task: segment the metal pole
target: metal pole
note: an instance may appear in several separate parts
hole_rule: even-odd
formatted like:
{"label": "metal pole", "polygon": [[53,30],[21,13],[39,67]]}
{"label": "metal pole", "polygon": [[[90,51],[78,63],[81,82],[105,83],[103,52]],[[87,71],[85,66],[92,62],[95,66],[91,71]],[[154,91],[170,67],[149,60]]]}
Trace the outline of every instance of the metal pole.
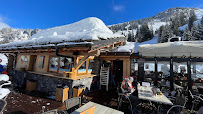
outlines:
{"label": "metal pole", "polygon": [[172,91],[174,89],[174,85],[173,82],[174,84],[174,79],[173,66],[173,59],[171,57],[170,62],[170,90]]}

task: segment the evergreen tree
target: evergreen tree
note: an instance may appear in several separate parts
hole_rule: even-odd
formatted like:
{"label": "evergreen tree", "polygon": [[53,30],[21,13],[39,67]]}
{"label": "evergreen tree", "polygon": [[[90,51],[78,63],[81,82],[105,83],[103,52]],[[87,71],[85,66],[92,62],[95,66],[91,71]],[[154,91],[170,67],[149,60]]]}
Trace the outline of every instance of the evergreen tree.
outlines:
{"label": "evergreen tree", "polygon": [[188,22],[188,27],[190,31],[191,31],[191,30],[193,26],[194,21],[198,20],[197,19],[194,11],[193,10],[190,12],[190,16]]}
{"label": "evergreen tree", "polygon": [[194,23],[193,26],[191,30],[192,38],[191,40],[194,40],[192,41],[196,40],[200,40],[199,32],[197,27]]}
{"label": "evergreen tree", "polygon": [[202,40],[203,40],[203,25],[201,24],[200,23],[198,27],[199,39]]}
{"label": "evergreen tree", "polygon": [[153,35],[149,28],[147,23],[143,24],[140,28],[140,32],[142,37],[141,42],[151,40],[153,36]]}
{"label": "evergreen tree", "polygon": [[163,30],[162,33],[162,37],[161,42],[164,43],[162,42],[167,42],[168,41],[168,37],[169,39],[172,35],[171,30],[169,26],[170,25],[166,25]]}
{"label": "evergreen tree", "polygon": [[164,25],[163,25],[159,28],[158,37],[158,42],[161,42],[162,40],[162,32],[164,28]]}
{"label": "evergreen tree", "polygon": [[179,32],[180,30],[179,29],[180,25],[181,25],[179,20],[175,21],[174,19],[171,24],[171,30],[172,30],[174,35],[177,36],[179,36]]}
{"label": "evergreen tree", "polygon": [[179,21],[180,19],[180,26],[182,26],[186,24],[187,24],[186,18],[186,14],[185,16],[183,12],[180,12]]}
{"label": "evergreen tree", "polygon": [[128,37],[127,41],[130,42],[132,42],[132,37],[131,32],[128,32]]}
{"label": "evergreen tree", "polygon": [[184,32],[183,35],[183,39],[184,41],[188,41],[192,39],[192,37],[191,33],[188,28],[189,27],[186,27]]}
{"label": "evergreen tree", "polygon": [[137,43],[138,42],[142,42],[142,36],[139,28],[137,29],[136,38]]}

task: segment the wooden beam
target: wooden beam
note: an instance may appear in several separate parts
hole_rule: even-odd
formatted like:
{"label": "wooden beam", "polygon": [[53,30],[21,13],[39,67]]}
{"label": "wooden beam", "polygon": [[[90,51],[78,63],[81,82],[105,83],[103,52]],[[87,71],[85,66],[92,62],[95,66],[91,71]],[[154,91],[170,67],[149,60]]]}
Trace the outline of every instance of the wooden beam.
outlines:
{"label": "wooden beam", "polygon": [[75,69],[79,69],[80,66],[88,59],[89,55],[85,55],[77,64],[78,65],[74,66]]}
{"label": "wooden beam", "polygon": [[88,74],[89,61],[89,57],[86,61],[86,74]]}

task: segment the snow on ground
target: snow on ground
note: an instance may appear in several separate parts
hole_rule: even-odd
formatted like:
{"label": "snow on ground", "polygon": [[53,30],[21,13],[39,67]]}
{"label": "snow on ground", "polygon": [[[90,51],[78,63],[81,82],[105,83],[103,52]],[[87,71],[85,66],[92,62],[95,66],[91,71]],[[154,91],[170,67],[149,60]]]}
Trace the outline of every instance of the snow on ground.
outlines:
{"label": "snow on ground", "polygon": [[[156,31],[163,25],[169,24],[169,22],[162,22],[158,20],[154,20],[153,22],[149,22],[148,25],[149,29],[152,29],[155,34],[155,30]],[[129,32],[134,34],[135,36],[137,32],[137,29],[132,29],[134,30],[128,30],[129,31],[127,32],[127,30],[122,30],[123,31],[119,30],[118,32],[115,33],[119,34],[122,34],[126,36],[128,35],[128,33]],[[141,25],[138,25],[139,28]],[[127,26],[129,26],[128,24]]]}
{"label": "snow on ground", "polygon": [[10,93],[10,90],[5,88],[0,88],[0,99],[4,98],[4,97]]}
{"label": "snow on ground", "polygon": [[157,30],[163,25],[170,24],[168,22],[154,21],[155,22],[150,22],[148,23],[148,27],[153,29],[153,33],[154,32]]}
{"label": "snow on ground", "polygon": [[196,9],[195,12],[197,19],[201,19],[203,15],[203,9]]}
{"label": "snow on ground", "polygon": [[0,81],[9,81],[7,83],[3,83],[0,87],[0,99],[4,98],[4,97],[10,93],[10,90],[6,88],[2,88],[3,85],[10,85],[11,83],[9,80],[9,76],[5,74],[0,74]]}
{"label": "snow on ground", "polygon": [[132,52],[133,48],[134,49],[134,53],[137,53],[137,49],[139,45],[148,44],[157,44],[158,42],[158,36],[156,36],[151,39],[151,40],[139,43],[133,42],[126,42],[126,45],[122,46],[120,46],[115,50],[112,52]]}
{"label": "snow on ground", "polygon": [[[188,28],[188,24],[185,25],[178,28],[181,30],[185,30],[186,28],[187,26]],[[200,24],[201,20],[201,19],[196,21],[193,23],[197,26],[199,22]]]}
{"label": "snow on ground", "polygon": [[0,74],[0,81],[9,81],[9,76],[5,74]]}
{"label": "snow on ground", "polygon": [[62,26],[55,27],[44,30],[38,33],[33,35],[30,39],[22,41],[14,42],[8,44],[4,44],[0,46],[1,47],[16,46],[35,45],[45,44],[54,43],[64,42],[75,41],[88,41],[104,39],[112,38],[123,37],[123,35],[117,34],[113,34],[113,33],[103,22],[103,21],[95,17],[90,17],[80,21],[70,24]]}
{"label": "snow on ground", "polygon": [[158,42],[158,36],[156,36],[151,39],[151,40],[139,43],[135,43],[135,53],[137,53],[137,49],[139,45],[147,44],[151,45],[149,44],[157,44]]}
{"label": "snow on ground", "polygon": [[7,65],[8,61],[8,59],[5,55],[1,54],[0,55],[0,59],[2,59],[2,62],[0,64],[4,66]]}

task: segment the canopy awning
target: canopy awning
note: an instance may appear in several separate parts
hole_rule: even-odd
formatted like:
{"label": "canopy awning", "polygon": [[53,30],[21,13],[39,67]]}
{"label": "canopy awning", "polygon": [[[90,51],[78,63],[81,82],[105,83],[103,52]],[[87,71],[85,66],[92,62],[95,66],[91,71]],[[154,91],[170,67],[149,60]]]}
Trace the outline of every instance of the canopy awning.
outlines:
{"label": "canopy awning", "polygon": [[150,44],[140,45],[138,48],[138,53],[144,57],[184,57],[203,57],[203,41],[180,41],[178,42],[171,42],[155,44]]}

